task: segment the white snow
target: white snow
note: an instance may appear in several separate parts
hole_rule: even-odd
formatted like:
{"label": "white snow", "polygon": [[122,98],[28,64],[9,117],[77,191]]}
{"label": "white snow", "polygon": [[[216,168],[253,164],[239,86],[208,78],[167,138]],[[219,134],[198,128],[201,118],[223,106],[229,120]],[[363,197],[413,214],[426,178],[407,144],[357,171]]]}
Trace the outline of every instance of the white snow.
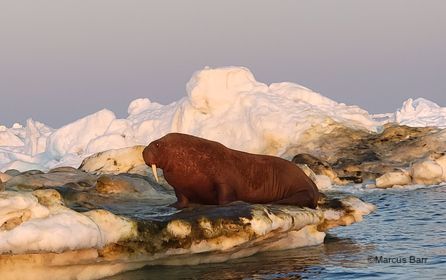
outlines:
{"label": "white snow", "polygon": [[81,169],[87,172],[92,173],[98,173],[117,174],[122,173],[129,172],[136,167],[142,166],[146,167],[145,163],[142,156],[142,153],[145,147],[146,146],[135,146],[127,148],[117,149],[108,150],[88,157],[83,160]]}
{"label": "white snow", "polygon": [[59,252],[87,248],[100,248],[107,244],[117,242],[122,238],[127,237],[131,234],[134,227],[132,223],[109,212],[101,210],[95,210],[84,213],[79,213],[58,204],[52,205],[48,207],[40,204],[35,196],[29,193],[17,192],[6,192],[0,192],[0,227],[7,221],[16,218],[20,218],[23,222],[11,230],[0,230],[0,254],[10,252],[15,254],[27,252]]}
{"label": "white snow", "polygon": [[373,115],[373,118],[383,124],[389,122],[393,122],[413,127],[424,127],[431,126],[435,127],[446,128],[446,107],[441,107],[435,103],[431,101],[424,98],[418,98],[414,100],[410,98],[404,102],[401,108],[394,113],[390,114],[381,114]]}
{"label": "white snow", "polygon": [[410,99],[404,102],[402,108],[395,113],[395,121],[401,124],[417,127],[431,126],[446,127],[446,109],[439,106],[435,103],[430,101],[423,98],[419,98],[414,100]]}
{"label": "white snow", "polygon": [[48,140],[48,151],[51,156],[56,159],[62,158],[65,154],[76,154],[80,155],[85,154],[89,143],[104,135],[111,123],[116,118],[113,112],[106,110],[102,110],[98,112],[64,126],[53,133]]}
{"label": "white snow", "polygon": [[6,129],[6,127],[1,127],[5,129],[4,130],[0,130],[0,146],[12,146],[10,147],[23,146],[24,144],[24,142],[18,137],[11,132]]}
{"label": "white snow", "polygon": [[410,174],[413,180],[413,183],[417,184],[432,185],[441,183],[443,179],[443,170],[442,166],[435,161],[431,160],[423,160],[414,163],[411,167]]}
{"label": "white snow", "polygon": [[390,121],[413,126],[433,126],[446,127],[446,108],[442,108],[427,99],[406,100],[400,110],[392,114],[372,115],[357,106],[350,106],[334,101],[300,85],[289,83],[276,83],[269,85],[256,81],[253,75],[248,69],[240,67],[206,68],[195,73],[187,84],[187,95],[181,99],[168,105],[159,104],[146,98],[134,100],[128,107],[128,117],[124,119],[117,119],[114,113],[105,109],[80,119],[57,129],[53,129],[32,119],[28,120],[25,127],[17,124],[10,128],[0,126],[0,171],[14,168],[19,170],[38,169],[44,170],[63,165],[78,167],[82,159],[92,154],[106,150],[123,148],[138,145],[144,145],[170,132],[182,132],[218,141],[232,148],[249,152],[269,154],[284,157],[292,157],[291,151],[293,146],[298,144],[308,129],[336,122],[354,128],[369,131],[379,131],[383,124]]}
{"label": "white snow", "polygon": [[408,171],[402,170],[398,170],[400,171],[395,171],[386,173],[376,179],[376,187],[381,188],[387,188],[392,187],[396,185],[408,185],[412,183],[412,179]]}

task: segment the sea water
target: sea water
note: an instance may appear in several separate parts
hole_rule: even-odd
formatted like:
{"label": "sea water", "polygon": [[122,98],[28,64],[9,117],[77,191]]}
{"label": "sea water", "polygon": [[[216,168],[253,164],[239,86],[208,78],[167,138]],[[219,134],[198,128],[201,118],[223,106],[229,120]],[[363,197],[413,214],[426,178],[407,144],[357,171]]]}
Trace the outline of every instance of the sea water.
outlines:
{"label": "sea water", "polygon": [[116,275],[107,279],[302,279],[429,279],[446,279],[446,186],[433,186],[412,190],[379,190],[354,194],[360,198],[377,206],[376,212],[366,216],[363,222],[346,227],[339,227],[331,230],[322,245],[291,250],[261,253],[250,257],[228,261],[224,263],[189,266],[148,266],[138,270]]}

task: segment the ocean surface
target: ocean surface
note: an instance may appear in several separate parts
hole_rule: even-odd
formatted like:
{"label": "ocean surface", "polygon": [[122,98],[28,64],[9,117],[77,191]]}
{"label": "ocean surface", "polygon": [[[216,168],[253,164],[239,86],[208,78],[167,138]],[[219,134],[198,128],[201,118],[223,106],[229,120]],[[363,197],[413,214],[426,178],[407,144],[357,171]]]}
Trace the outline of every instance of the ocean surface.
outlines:
{"label": "ocean surface", "polygon": [[330,230],[323,245],[283,251],[261,253],[253,256],[221,263],[190,266],[147,266],[141,269],[116,275],[106,279],[264,279],[424,279],[446,279],[446,186],[433,186],[411,190],[379,190],[364,192],[355,192],[354,195],[377,206],[377,211],[365,217],[364,221],[347,227],[340,227]]}

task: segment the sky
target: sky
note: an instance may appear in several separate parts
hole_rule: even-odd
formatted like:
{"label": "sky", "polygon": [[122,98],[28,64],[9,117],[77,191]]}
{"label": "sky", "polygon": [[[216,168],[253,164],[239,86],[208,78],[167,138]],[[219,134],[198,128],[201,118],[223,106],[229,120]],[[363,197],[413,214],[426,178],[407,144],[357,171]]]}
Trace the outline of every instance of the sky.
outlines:
{"label": "sky", "polygon": [[424,97],[446,107],[446,1],[377,0],[367,1],[227,0],[223,1],[195,0],[182,1],[114,0],[69,1],[65,0],[0,0],[0,124],[10,126],[15,122],[24,124],[29,117],[56,128],[104,108],[112,110],[119,117],[126,117],[128,104],[136,98],[146,98],[166,105],[186,95],[185,85],[194,72],[205,67],[240,66],[248,67],[259,81],[266,83],[289,81],[303,85],[339,102],[362,107],[372,113],[394,112],[408,98]]}

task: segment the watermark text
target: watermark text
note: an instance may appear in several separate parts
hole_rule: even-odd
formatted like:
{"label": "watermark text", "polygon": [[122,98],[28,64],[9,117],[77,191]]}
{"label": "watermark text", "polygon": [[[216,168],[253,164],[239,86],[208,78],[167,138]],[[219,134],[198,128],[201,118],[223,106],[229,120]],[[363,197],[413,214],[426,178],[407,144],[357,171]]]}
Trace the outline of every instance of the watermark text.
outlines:
{"label": "watermark text", "polygon": [[369,256],[368,259],[368,263],[379,264],[427,264],[428,260],[428,258],[416,256]]}

